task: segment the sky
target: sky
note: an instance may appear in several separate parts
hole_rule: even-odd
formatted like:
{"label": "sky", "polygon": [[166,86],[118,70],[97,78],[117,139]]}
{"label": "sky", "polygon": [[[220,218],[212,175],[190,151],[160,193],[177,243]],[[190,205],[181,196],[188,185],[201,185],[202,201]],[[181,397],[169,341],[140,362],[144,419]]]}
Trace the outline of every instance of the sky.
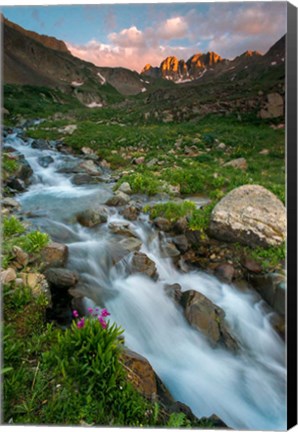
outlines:
{"label": "sky", "polygon": [[30,6],[8,6],[0,8],[5,17],[27,29],[64,40],[72,54],[100,66],[121,66],[140,72],[145,65],[159,66],[164,57],[173,55],[186,61],[191,55],[200,52],[214,51],[224,58],[232,59],[248,50],[256,50],[264,53],[281,37],[286,33],[286,2],[228,2],[198,3],[170,3],[110,4]]}

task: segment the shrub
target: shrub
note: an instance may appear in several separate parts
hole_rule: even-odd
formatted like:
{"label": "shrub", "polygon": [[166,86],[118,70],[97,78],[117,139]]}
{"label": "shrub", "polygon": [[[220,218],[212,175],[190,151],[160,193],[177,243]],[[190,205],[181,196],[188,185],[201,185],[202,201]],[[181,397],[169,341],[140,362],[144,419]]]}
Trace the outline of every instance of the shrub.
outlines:
{"label": "shrub", "polygon": [[3,234],[4,238],[21,234],[25,232],[25,228],[22,224],[15,216],[10,216],[12,217],[4,217],[3,220]]}

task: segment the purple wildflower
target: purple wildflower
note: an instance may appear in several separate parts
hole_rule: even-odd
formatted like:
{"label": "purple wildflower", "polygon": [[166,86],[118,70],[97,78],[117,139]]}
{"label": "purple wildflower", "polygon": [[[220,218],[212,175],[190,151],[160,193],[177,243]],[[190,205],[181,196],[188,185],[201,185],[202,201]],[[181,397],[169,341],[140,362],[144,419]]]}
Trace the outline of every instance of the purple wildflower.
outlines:
{"label": "purple wildflower", "polygon": [[90,314],[94,313],[93,312],[93,308],[88,307],[90,308],[87,309]]}
{"label": "purple wildflower", "polygon": [[107,311],[108,310],[104,308],[103,310],[102,308],[101,315],[102,317],[106,317],[110,315],[111,314]]}
{"label": "purple wildflower", "polygon": [[105,329],[107,326],[107,324],[102,316],[99,316],[98,319],[103,329]]}
{"label": "purple wildflower", "polygon": [[78,318],[79,316],[78,311],[77,310],[73,310],[72,315],[73,313],[73,317]]}
{"label": "purple wildflower", "polygon": [[85,324],[85,321],[83,317],[81,320],[77,322],[77,327],[79,328],[83,328]]}

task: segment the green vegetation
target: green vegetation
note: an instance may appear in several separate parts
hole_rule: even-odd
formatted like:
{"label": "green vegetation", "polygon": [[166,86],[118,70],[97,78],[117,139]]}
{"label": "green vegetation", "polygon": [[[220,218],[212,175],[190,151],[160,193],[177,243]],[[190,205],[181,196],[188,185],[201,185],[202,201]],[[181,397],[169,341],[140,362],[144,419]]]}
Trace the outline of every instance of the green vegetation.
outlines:
{"label": "green vegetation", "polygon": [[282,244],[279,246],[273,246],[266,248],[260,247],[251,248],[236,244],[238,245],[236,247],[248,256],[257,261],[263,268],[265,270],[271,271],[279,267],[284,267],[281,263],[285,261],[286,255],[286,245]]}
{"label": "green vegetation", "polygon": [[3,219],[3,238],[2,261],[2,268],[8,268],[10,261],[14,258],[13,247],[16,246],[21,247],[25,252],[30,253],[37,253],[41,251],[41,249],[47,245],[50,239],[48,235],[37,230],[26,233],[26,227],[14,216],[9,217],[5,216]]}

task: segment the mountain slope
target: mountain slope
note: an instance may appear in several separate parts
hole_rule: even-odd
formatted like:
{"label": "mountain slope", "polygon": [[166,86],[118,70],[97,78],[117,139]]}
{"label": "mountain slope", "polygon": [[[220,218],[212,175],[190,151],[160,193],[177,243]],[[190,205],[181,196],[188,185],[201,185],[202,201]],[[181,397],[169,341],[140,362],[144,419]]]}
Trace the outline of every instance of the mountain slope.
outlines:
{"label": "mountain slope", "polygon": [[103,104],[115,100],[121,100],[121,93],[127,95],[140,93],[144,87],[141,77],[136,73],[126,69],[116,68],[101,68],[73,56],[68,50],[64,42],[51,37],[39,35],[34,32],[28,31],[2,17],[3,23],[3,75],[4,83],[13,84],[25,84],[58,88],[65,92],[72,93],[85,104]]}

